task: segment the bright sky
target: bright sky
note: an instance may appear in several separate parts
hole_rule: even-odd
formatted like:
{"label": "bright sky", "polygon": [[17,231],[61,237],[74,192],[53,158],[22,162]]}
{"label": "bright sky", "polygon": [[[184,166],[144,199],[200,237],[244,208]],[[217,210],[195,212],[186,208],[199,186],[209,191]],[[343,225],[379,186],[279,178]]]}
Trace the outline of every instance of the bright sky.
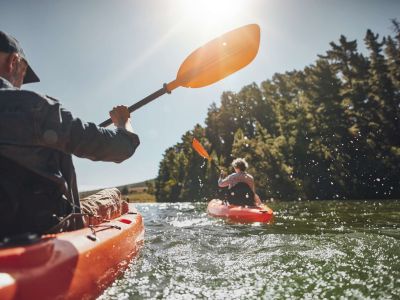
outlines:
{"label": "bright sky", "polygon": [[159,164],[165,149],[177,143],[185,132],[192,129],[196,123],[204,124],[208,108],[212,102],[219,103],[223,91],[239,91],[242,86],[255,82],[259,83],[272,77],[273,73],[301,69],[314,62],[318,54],[323,54],[329,47],[329,42],[338,40],[341,33],[350,39],[357,39],[361,45],[367,28],[383,35],[392,34],[390,19],[400,17],[400,1],[394,0],[324,0],[229,0],[96,0],[66,1],[43,0],[9,1],[1,0],[0,19],[0,29],[14,35],[21,43],[32,66],[41,79],[41,83],[26,85],[25,88],[55,97],[76,116],[88,121],[99,123],[108,118],[108,111],[114,106],[120,104],[130,105],[161,88],[163,83],[172,81],[183,60],[193,51],[210,40],[237,27],[256,22],[261,28],[261,43],[258,55],[250,65],[227,78],[211,86],[198,89],[177,88],[171,95],[165,95],[140,109],[132,114],[133,127],[141,140],[141,144],[132,158],[120,164],[95,162],[74,157],[80,190],[134,183],[156,177]]}

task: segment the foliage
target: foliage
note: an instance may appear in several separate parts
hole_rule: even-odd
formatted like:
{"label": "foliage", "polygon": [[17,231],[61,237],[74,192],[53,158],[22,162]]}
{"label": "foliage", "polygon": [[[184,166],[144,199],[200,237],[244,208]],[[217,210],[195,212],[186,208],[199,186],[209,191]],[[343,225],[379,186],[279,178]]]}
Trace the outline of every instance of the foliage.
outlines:
{"label": "foliage", "polygon": [[147,192],[148,194],[152,195],[156,194],[155,193],[154,183],[151,181],[146,181],[145,184],[146,184]]}
{"label": "foliage", "polygon": [[[144,193],[152,195],[154,195],[154,189],[155,179],[151,179],[151,180],[125,185],[115,187],[120,190],[122,195],[128,195],[128,197],[131,192],[137,193],[139,191],[147,191]],[[94,190],[84,191],[80,191],[79,196],[81,199],[93,194],[94,194],[102,190],[103,189],[96,189]],[[151,202],[154,202],[154,198],[153,201]]]}
{"label": "foliage", "polygon": [[129,190],[127,186],[124,186],[121,190],[121,194],[124,195],[128,195],[129,194]]}
{"label": "foliage", "polygon": [[133,203],[131,202],[138,203],[142,203],[155,202],[155,196],[144,191],[131,191],[128,195],[124,195],[122,198],[127,201]]}
{"label": "foliage", "polygon": [[196,137],[212,156],[214,163],[228,170],[232,160],[237,157],[245,157],[250,164],[249,172],[255,176],[257,192],[265,199],[274,198],[285,200],[310,199],[353,199],[400,198],[400,188],[400,26],[394,19],[393,24],[395,35],[381,38],[368,29],[364,40],[368,53],[364,55],[357,51],[357,41],[349,41],[342,35],[337,43],[330,43],[330,49],[302,71],[294,71],[278,74],[258,85],[254,83],[244,87],[238,93],[224,92],[221,97],[221,105],[212,104],[209,109],[204,128],[198,125],[183,135],[181,142],[165,151],[155,183],[155,193],[157,200],[162,202],[195,201],[213,197],[217,191],[216,183],[219,174],[213,164],[204,160],[191,149],[192,138]]}

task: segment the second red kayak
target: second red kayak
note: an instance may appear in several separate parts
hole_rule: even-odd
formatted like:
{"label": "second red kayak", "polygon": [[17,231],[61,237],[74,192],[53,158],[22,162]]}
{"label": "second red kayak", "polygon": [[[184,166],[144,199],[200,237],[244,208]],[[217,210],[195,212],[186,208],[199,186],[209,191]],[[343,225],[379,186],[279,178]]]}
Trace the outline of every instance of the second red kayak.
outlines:
{"label": "second red kayak", "polygon": [[208,214],[214,217],[226,218],[232,221],[246,223],[251,223],[255,222],[268,223],[272,221],[273,217],[273,212],[271,208],[264,204],[260,206],[255,207],[251,207],[231,205],[227,205],[222,201],[218,199],[214,199],[209,202],[207,209]]}

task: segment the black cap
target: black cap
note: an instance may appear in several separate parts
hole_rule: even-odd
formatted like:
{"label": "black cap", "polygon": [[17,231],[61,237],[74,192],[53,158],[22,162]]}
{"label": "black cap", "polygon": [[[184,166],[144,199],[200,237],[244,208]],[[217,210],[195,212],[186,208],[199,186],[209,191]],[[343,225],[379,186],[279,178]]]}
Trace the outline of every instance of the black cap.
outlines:
{"label": "black cap", "polygon": [[22,49],[18,41],[13,37],[7,34],[2,31],[0,31],[0,52],[11,53],[17,53],[24,59],[28,66],[27,65],[27,69],[23,82],[24,84],[28,83],[39,82],[40,80],[39,78],[35,73],[30,66]]}

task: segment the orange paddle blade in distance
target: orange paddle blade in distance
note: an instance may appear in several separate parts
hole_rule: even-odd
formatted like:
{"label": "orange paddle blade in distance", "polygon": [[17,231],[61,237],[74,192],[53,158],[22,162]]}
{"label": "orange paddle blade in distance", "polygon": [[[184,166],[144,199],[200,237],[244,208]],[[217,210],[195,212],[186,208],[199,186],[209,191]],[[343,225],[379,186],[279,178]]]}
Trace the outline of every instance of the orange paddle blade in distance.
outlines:
{"label": "orange paddle blade in distance", "polygon": [[185,87],[196,88],[207,86],[220,80],[239,70],[249,64],[256,56],[258,52],[260,41],[260,27],[256,24],[250,24],[231,31],[207,43],[190,54],[181,65],[178,71],[176,79],[167,85],[168,90],[170,91],[179,86]]}
{"label": "orange paddle blade in distance", "polygon": [[196,138],[193,138],[192,145],[192,146],[197,153],[204,158],[211,160],[211,158],[208,153]]}

